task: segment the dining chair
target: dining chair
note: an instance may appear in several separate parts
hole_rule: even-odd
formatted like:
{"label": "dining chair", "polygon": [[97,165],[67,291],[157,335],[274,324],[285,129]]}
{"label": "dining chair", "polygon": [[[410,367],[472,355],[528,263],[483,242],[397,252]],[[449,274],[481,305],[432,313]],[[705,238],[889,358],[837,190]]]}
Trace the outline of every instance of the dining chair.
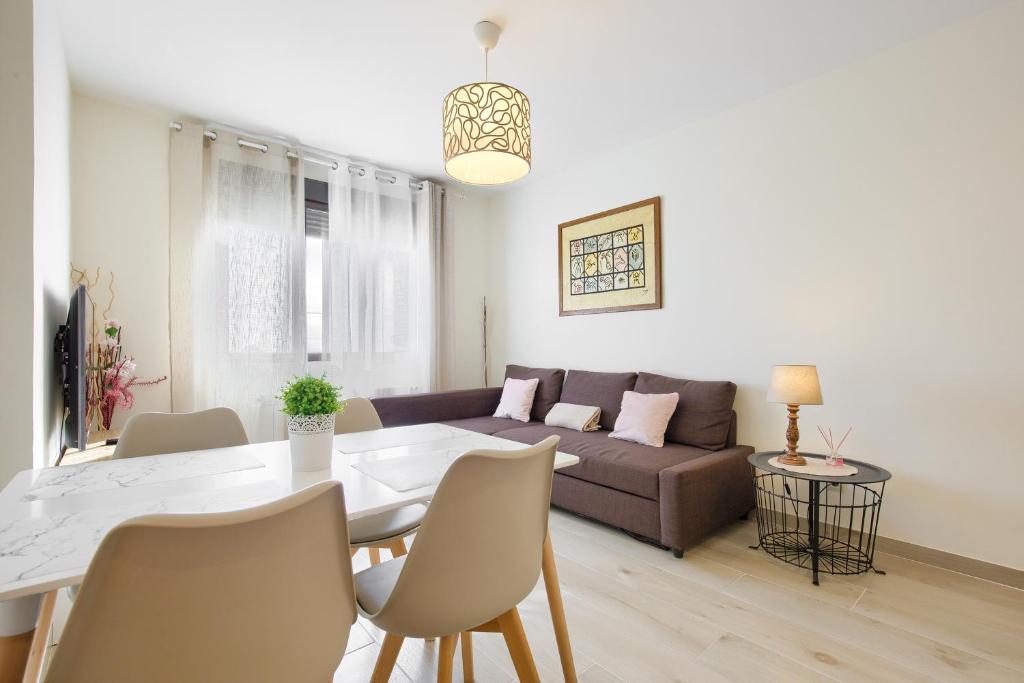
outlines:
{"label": "dining chair", "polygon": [[471,631],[502,632],[521,683],[536,683],[540,680],[516,607],[536,585],[541,570],[542,548],[546,537],[555,450],[559,439],[555,435],[534,446],[516,451],[473,450],[454,461],[438,486],[411,551],[402,557],[365,570],[354,576],[359,611],[386,634],[370,681],[384,683],[389,679],[405,637],[440,637],[438,683],[451,682],[455,646],[461,634],[465,680],[472,680]]}
{"label": "dining chair", "polygon": [[[417,530],[427,507],[421,504],[414,504],[386,512],[354,520],[349,525],[351,552],[353,557],[361,548],[367,548],[370,556],[371,567],[381,563],[381,549],[389,550],[395,559],[407,553],[404,538]],[[335,416],[335,434],[342,434],[378,430],[384,427],[371,401],[362,397],[353,397],[345,401],[343,410]]]}
{"label": "dining chair", "polygon": [[123,522],[107,534],[92,560],[45,679],[46,683],[91,683],[213,681],[220,683],[250,683],[254,681],[331,681],[343,657],[356,612],[343,492],[339,482],[323,482],[261,507],[221,513],[148,515]]}
{"label": "dining chair", "polygon": [[[241,421],[236,412],[228,407],[216,407],[211,409],[187,413],[162,413],[158,412],[142,413],[130,417],[122,430],[112,455],[113,459],[127,458],[246,445],[249,441]],[[72,601],[77,600],[79,585],[66,588],[66,595]]]}
{"label": "dining chair", "polygon": [[115,459],[238,446],[249,443],[243,424],[235,411],[225,407],[216,407],[211,409],[188,413],[141,413],[130,418],[123,428],[112,456]]}

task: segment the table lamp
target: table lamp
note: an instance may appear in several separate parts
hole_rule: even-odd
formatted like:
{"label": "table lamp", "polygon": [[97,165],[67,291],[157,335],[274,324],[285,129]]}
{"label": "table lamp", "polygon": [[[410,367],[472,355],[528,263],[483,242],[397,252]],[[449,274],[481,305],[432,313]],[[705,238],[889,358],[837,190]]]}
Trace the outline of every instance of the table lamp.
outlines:
{"label": "table lamp", "polygon": [[806,465],[806,460],[796,451],[799,435],[797,420],[800,405],[819,405],[823,403],[816,365],[775,365],[773,369],[767,398],[769,402],[786,404],[788,409],[788,427],[786,433],[787,444],[786,451],[777,461],[782,464],[793,465]]}

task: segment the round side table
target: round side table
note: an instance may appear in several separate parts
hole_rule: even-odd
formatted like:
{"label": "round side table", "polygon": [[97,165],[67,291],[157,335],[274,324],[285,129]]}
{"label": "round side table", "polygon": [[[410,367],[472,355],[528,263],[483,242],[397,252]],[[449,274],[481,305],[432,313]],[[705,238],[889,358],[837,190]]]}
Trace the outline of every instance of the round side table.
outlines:
{"label": "round side table", "polygon": [[[758,530],[758,544],[751,549],[762,548],[771,555],[792,565],[811,569],[813,584],[819,585],[818,572],[840,575],[860,574],[869,571],[885,574],[873,566],[876,534],[885,484],[892,477],[888,471],[870,464],[847,459],[845,463],[857,467],[858,473],[848,476],[828,476],[791,471],[770,465],[768,461],[784,452],[757,452],[749,456],[756,498],[756,515]],[[806,458],[824,460],[824,455],[801,453]]]}

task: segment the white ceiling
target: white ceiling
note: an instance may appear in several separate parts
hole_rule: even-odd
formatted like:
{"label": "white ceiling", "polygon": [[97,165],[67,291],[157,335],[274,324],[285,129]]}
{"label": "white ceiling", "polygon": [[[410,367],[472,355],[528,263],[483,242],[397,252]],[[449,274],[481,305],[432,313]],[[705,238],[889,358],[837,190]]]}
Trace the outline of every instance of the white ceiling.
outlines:
{"label": "white ceiling", "polygon": [[506,27],[491,60],[491,78],[519,86],[532,100],[534,174],[562,168],[610,147],[627,144],[832,69],[989,8],[999,0],[587,0],[141,0],[60,0],[62,28],[72,81],[77,90],[120,101],[149,105],[261,132],[280,134],[313,146],[371,160],[423,176],[443,178],[440,133],[441,100],[453,86],[482,78],[482,57],[471,32],[474,22],[488,18]]}

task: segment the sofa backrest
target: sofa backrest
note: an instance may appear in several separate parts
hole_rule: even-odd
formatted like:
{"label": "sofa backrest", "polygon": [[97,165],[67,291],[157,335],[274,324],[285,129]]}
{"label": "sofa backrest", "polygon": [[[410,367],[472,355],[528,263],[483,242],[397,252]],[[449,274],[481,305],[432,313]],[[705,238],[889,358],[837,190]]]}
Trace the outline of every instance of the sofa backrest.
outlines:
{"label": "sofa backrest", "polygon": [[534,368],[517,365],[506,365],[505,378],[524,380],[537,378],[539,381],[530,415],[531,420],[544,421],[548,413],[555,404],[559,402],[563,387],[563,381],[565,377],[565,371],[557,368]]}
{"label": "sofa backrest", "polygon": [[634,390],[637,380],[637,374],[632,372],[623,373],[592,372],[580,370],[569,370],[564,381],[560,401],[566,403],[601,407],[600,426],[605,429],[612,430],[621,408],[623,392]]}
{"label": "sofa backrest", "polygon": [[737,419],[733,406],[736,393],[736,384],[726,381],[701,381],[676,378],[644,372],[614,373],[507,365],[505,377],[516,379],[538,379],[539,383],[531,414],[531,420],[543,421],[552,407],[558,402],[601,407],[600,427],[611,431],[621,409],[622,395],[626,390],[642,393],[679,393],[679,402],[666,431],[666,440],[709,450],[718,450],[736,445]]}
{"label": "sofa backrest", "polygon": [[725,381],[699,381],[673,378],[644,372],[639,372],[634,390],[639,393],[656,394],[675,392],[679,394],[679,401],[665,434],[667,440],[710,450],[720,450],[729,444],[731,432],[733,443],[735,439],[734,429],[735,414],[732,410],[737,388],[734,383]]}

